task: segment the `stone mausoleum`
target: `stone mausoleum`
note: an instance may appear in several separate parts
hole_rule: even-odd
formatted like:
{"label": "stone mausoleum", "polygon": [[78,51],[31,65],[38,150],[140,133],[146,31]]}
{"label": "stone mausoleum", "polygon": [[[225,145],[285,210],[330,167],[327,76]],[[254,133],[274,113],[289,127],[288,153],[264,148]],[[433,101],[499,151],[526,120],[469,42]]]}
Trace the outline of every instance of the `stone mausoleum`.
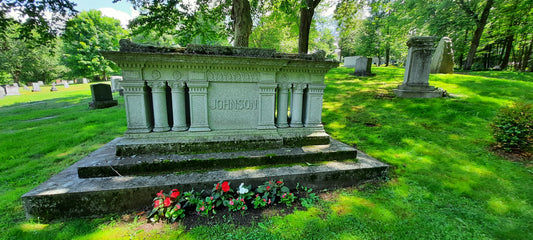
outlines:
{"label": "stone mausoleum", "polygon": [[312,54],[285,54],[266,49],[240,48],[216,46],[190,45],[185,48],[166,48],[136,45],[127,40],[121,40],[121,51],[103,53],[106,58],[115,61],[123,70],[123,79],[120,84],[124,90],[127,130],[123,136],[115,139],[22,196],[23,205],[28,218],[47,218],[90,216],[141,209],[151,205],[154,194],[162,189],[166,190],[177,188],[182,191],[211,189],[216,182],[226,180],[236,184],[243,183],[256,186],[271,179],[284,179],[288,187],[294,188],[298,184],[317,189],[351,186],[385,175],[389,167],[350,146],[333,139],[325,132],[321,122],[324,78],[328,70],[337,66],[338,62],[325,60],[323,52]]}
{"label": "stone mausoleum", "polygon": [[[329,136],[324,132],[321,120],[323,92],[325,88],[324,77],[330,68],[337,67],[338,63],[333,61],[323,61],[323,56],[315,55],[280,54],[270,49],[237,48],[190,45],[185,49],[170,49],[164,54],[150,52],[150,48],[137,47],[123,39],[121,51],[103,53],[107,58],[116,62],[123,71],[123,80],[121,85],[124,89],[128,128],[124,138],[117,146],[118,155],[154,152],[166,153],[179,152],[193,152],[214,149],[220,151],[317,144],[329,144]],[[320,61],[309,61],[316,59],[321,57]]]}

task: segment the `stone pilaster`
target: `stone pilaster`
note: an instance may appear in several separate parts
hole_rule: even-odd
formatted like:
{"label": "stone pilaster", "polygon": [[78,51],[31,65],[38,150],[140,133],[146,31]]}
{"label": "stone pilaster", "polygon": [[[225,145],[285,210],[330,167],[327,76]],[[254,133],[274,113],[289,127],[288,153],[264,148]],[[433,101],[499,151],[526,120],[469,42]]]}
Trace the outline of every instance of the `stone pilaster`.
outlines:
{"label": "stone pilaster", "polygon": [[191,127],[190,125],[189,131],[210,131],[208,119],[208,100],[207,96],[208,92],[208,82],[188,82],[187,85],[189,87],[190,109]]}
{"label": "stone pilaster", "polygon": [[166,100],[166,83],[163,81],[149,81],[147,86],[150,86],[152,90],[152,99],[153,107],[154,121],[154,125],[153,132],[160,132],[169,131],[170,129],[168,121],[167,107]]}
{"label": "stone pilaster", "polygon": [[306,100],[307,98],[304,114],[304,127],[322,127],[321,120],[322,107],[323,99],[323,93],[326,86],[323,84],[308,84],[308,90],[306,93]]}
{"label": "stone pilaster", "polygon": [[280,83],[278,87],[278,96],[277,117],[277,121],[276,126],[279,128],[285,128],[289,127],[288,122],[288,103],[289,89],[293,86],[289,83]]}
{"label": "stone pilaster", "polygon": [[124,89],[125,107],[127,119],[127,133],[146,133],[151,132],[152,128],[151,117],[151,107],[149,104],[148,94],[146,90],[144,81],[124,81],[121,85]]}
{"label": "stone pilaster", "polygon": [[275,107],[275,102],[276,84],[258,84],[259,86],[260,101],[258,129],[275,129],[274,121]]}
{"label": "stone pilaster", "polygon": [[172,102],[173,119],[174,123],[173,124],[172,131],[184,131],[188,129],[186,122],[186,105],[184,88],[185,86],[185,81],[173,81],[168,83],[171,88]]}
{"label": "stone pilaster", "polygon": [[301,83],[294,83],[293,86],[292,96],[291,103],[291,120],[290,127],[303,127],[302,121],[303,101],[303,91],[305,88],[307,84]]}

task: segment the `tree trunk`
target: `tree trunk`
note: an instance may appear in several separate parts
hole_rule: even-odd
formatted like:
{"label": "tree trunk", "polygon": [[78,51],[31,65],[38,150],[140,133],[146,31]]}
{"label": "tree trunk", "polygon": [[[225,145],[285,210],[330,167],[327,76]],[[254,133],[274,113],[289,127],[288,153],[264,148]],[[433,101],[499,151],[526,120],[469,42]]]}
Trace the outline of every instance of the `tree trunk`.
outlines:
{"label": "tree trunk", "polygon": [[387,67],[389,66],[390,54],[390,46],[388,43],[387,46],[385,50],[385,66]]}
{"label": "tree trunk", "polygon": [[251,34],[252,24],[250,9],[250,4],[248,0],[232,0],[232,19],[234,23],[234,40],[233,47],[248,47],[249,43],[249,38]]}
{"label": "tree trunk", "polygon": [[470,70],[472,66],[482,35],[485,26],[490,12],[490,10],[494,2],[494,0],[487,0],[487,2],[484,8],[482,13],[481,18],[477,19],[476,29],[474,33],[469,52],[465,63],[464,70]]}
{"label": "tree trunk", "polygon": [[512,21],[511,23],[507,32],[508,32],[508,34],[505,40],[505,53],[501,62],[500,66],[502,70],[507,68],[508,66],[510,54],[514,40],[514,35],[510,30],[510,28],[514,25]]}
{"label": "tree trunk", "polygon": [[309,41],[309,37],[311,25],[315,9],[317,7],[321,0],[306,0],[305,3],[306,5],[300,8],[300,15],[299,36],[298,49],[298,53],[302,53],[304,54],[308,53]]}
{"label": "tree trunk", "polygon": [[[528,65],[529,60],[532,53],[533,47],[533,37],[530,42],[530,43],[529,47],[524,56],[522,65],[521,70],[521,71],[525,72]],[[530,71],[532,70],[530,67]]]}

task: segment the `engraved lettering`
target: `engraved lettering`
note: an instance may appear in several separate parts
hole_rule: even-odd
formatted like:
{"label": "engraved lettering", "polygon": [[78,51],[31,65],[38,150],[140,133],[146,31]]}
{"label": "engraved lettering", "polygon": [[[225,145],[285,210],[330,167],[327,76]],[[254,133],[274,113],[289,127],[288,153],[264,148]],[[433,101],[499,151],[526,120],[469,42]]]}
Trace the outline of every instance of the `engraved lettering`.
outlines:
{"label": "engraved lettering", "polygon": [[209,104],[209,108],[212,110],[227,110],[246,111],[250,111],[257,110],[258,108],[259,100],[239,99],[214,99],[216,100],[211,100]]}

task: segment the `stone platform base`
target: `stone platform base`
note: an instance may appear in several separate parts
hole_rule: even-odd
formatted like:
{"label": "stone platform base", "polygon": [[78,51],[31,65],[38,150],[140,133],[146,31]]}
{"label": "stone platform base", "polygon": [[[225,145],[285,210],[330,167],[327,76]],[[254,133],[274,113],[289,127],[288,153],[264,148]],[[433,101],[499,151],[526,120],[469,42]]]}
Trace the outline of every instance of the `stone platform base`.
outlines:
{"label": "stone platform base", "polygon": [[399,85],[397,89],[393,89],[394,92],[397,97],[404,98],[436,98],[443,97],[445,92],[443,89],[434,87],[435,86],[421,86],[403,85]]}
{"label": "stone platform base", "polygon": [[298,147],[310,145],[320,145],[329,144],[330,138],[328,134],[321,128],[280,128],[268,130],[235,130],[195,132],[186,131],[182,132],[174,132],[174,131],[155,133],[126,133],[124,138],[121,138],[116,145],[116,156],[127,156],[150,153],[167,154],[179,153],[180,154],[206,152],[219,152],[238,151],[260,149],[273,149],[287,147]]}
{"label": "stone platform base", "polygon": [[118,104],[118,100],[110,100],[106,101],[99,101],[89,102],[89,109],[100,109],[107,108],[115,106],[119,105]]}
{"label": "stone platform base", "polygon": [[[220,159],[206,155],[201,159],[198,155],[197,163],[212,161],[214,166],[212,171],[169,173],[161,173],[157,175],[141,176],[138,172],[125,170],[129,167],[118,170],[113,167],[119,167],[122,159],[125,165],[165,166],[157,163],[179,162],[178,156],[161,155],[148,162],[149,156],[132,156],[128,159],[115,156],[115,147],[122,138],[117,138],[66,169],[21,197],[27,218],[53,219],[58,218],[97,216],[105,214],[126,212],[150,206],[156,193],[162,189],[166,191],[176,187],[182,191],[211,189],[215,183],[224,180],[230,181],[234,188],[243,182],[254,187],[272,179],[284,179],[288,187],[294,188],[297,183],[316,189],[331,189],[356,185],[386,175],[388,166],[351,147],[331,139],[331,144],[310,146],[299,148],[284,148],[276,150],[241,152],[236,155],[220,155]],[[307,163],[302,164],[227,170],[222,159],[232,165],[231,162],[248,161],[262,164],[279,163],[278,157],[292,163]],[[105,169],[110,168],[116,176],[83,178],[77,175],[87,169]],[[306,161],[327,161],[318,163],[310,164]],[[111,175],[109,171],[105,170],[103,175]],[[176,170],[182,167],[175,164]]]}

